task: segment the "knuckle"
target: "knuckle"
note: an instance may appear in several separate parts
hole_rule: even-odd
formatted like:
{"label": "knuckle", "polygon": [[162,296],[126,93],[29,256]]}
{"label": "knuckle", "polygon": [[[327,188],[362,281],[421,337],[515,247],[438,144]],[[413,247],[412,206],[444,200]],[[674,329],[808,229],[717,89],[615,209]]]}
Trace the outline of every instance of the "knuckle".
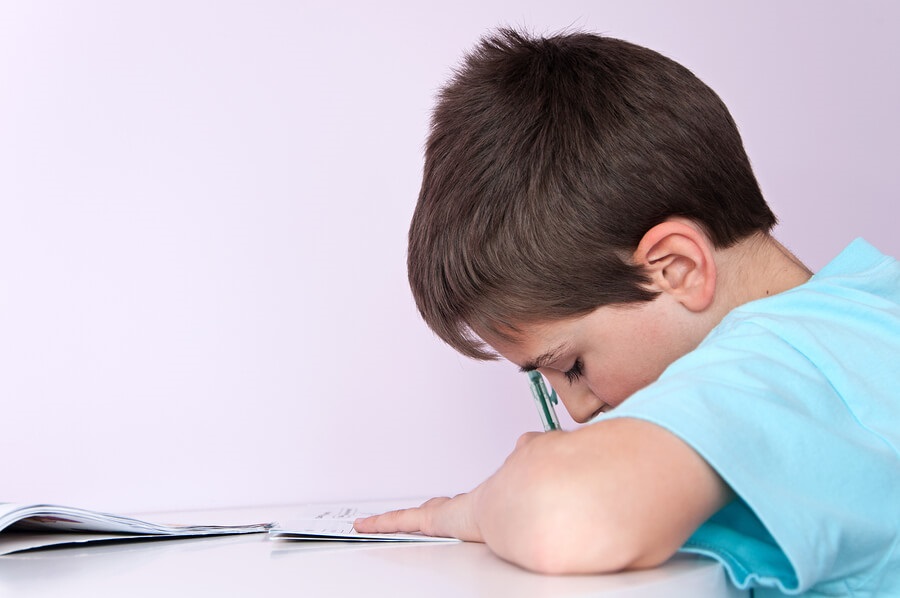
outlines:
{"label": "knuckle", "polygon": [[519,449],[523,447],[535,439],[535,438],[541,434],[537,432],[528,432],[521,435],[517,440],[515,449]]}

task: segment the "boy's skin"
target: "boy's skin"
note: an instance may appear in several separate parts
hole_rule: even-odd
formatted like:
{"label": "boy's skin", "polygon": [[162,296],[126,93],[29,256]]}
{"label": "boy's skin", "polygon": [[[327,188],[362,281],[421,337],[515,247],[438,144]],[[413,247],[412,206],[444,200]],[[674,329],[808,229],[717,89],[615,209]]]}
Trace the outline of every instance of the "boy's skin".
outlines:
{"label": "boy's skin", "polygon": [[[585,426],[572,432],[525,433],[500,469],[473,491],[450,498],[435,498],[416,508],[396,511],[358,520],[354,525],[359,532],[418,532],[486,543],[497,555],[523,567],[543,573],[599,573],[656,566],[671,557],[704,521],[731,500],[732,493],[710,465],[679,438],[657,425],[642,420],[622,418]],[[631,258],[649,274],[649,288],[660,293],[653,301],[600,307],[585,316],[553,321],[519,323],[512,341],[488,334],[480,335],[498,353],[524,370],[537,369],[549,380],[574,420],[582,423],[626,400],[631,394],[654,381],[669,364],[696,347],[727,313],[739,305],[788,290],[807,281],[812,273],[770,235],[759,233],[719,250],[701,227],[686,218],[672,217],[646,232]],[[579,359],[582,373],[574,378],[572,368]]]}

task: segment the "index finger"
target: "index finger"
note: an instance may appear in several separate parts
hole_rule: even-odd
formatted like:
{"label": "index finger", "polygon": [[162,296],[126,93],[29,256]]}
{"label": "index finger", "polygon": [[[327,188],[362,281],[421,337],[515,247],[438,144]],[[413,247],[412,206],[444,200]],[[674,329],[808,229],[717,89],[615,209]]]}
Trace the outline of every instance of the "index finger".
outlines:
{"label": "index finger", "polygon": [[391,511],[381,514],[355,520],[353,528],[362,533],[400,533],[424,532],[427,516],[425,512],[426,506],[435,506],[450,499],[447,498],[437,498],[430,500],[419,507]]}

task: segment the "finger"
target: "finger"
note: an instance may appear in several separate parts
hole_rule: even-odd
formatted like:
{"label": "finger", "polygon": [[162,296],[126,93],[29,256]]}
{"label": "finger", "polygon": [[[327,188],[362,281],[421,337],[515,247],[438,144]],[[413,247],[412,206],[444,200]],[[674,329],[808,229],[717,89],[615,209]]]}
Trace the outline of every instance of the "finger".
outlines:
{"label": "finger", "polygon": [[471,508],[471,501],[469,495],[463,494],[452,499],[444,497],[429,500],[420,507],[389,512],[354,521],[354,528],[361,533],[372,533],[419,532],[426,535],[457,538],[470,541],[483,541],[480,532],[475,524]]}
{"label": "finger", "polygon": [[415,532],[420,531],[421,525],[421,515],[418,508],[393,511],[355,520],[354,527],[358,532],[365,533],[383,533],[406,532]]}
{"label": "finger", "polygon": [[435,508],[450,499],[446,497],[439,497],[428,500],[419,507],[392,511],[381,514],[355,520],[354,527],[358,532],[367,533],[421,532],[427,519],[426,510]]}
{"label": "finger", "polygon": [[419,508],[432,508],[437,507],[451,500],[449,497],[435,497],[428,500],[421,504]]}
{"label": "finger", "polygon": [[433,499],[425,503],[421,509],[421,532],[427,535],[458,538],[462,540],[479,542],[483,541],[474,517],[472,493],[462,493],[450,499],[445,498]]}

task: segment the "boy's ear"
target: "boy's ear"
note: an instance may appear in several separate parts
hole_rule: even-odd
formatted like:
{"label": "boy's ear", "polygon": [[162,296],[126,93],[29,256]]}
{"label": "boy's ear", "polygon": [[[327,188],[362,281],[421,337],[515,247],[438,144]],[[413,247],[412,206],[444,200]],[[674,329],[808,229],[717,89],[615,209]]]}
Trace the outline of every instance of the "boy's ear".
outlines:
{"label": "boy's ear", "polygon": [[649,278],[651,290],[669,294],[692,312],[702,312],[712,304],[715,295],[717,271],[712,243],[708,236],[690,221],[678,218],[668,220],[653,227],[644,235],[633,255],[634,263],[642,267]]}

